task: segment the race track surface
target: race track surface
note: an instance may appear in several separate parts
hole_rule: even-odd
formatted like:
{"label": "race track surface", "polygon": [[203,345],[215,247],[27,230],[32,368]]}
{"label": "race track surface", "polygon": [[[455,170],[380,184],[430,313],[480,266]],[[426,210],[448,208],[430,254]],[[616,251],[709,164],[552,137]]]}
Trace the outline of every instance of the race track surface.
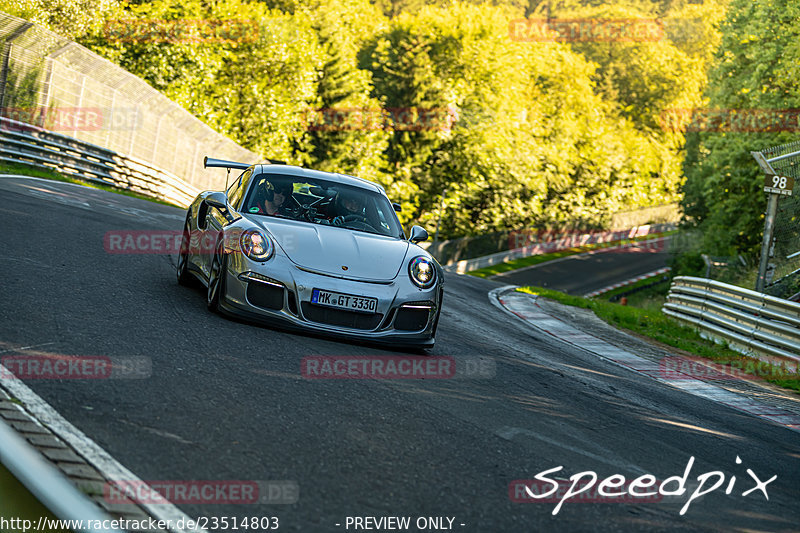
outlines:
{"label": "race track surface", "polygon": [[652,272],[666,266],[669,254],[662,250],[666,246],[662,240],[660,245],[642,246],[621,251],[599,251],[581,254],[497,275],[493,279],[500,282],[522,286],[540,286],[576,295],[581,295]]}
{"label": "race track surface", "polygon": [[[575,531],[796,531],[800,520],[800,439],[798,433],[667,386],[604,361],[584,351],[532,333],[523,323],[491,306],[486,293],[500,284],[467,276],[448,276],[435,354],[460,360],[477,356],[496,363],[496,376],[484,379],[378,380],[310,380],[300,375],[301,358],[314,355],[402,355],[374,347],[288,333],[221,317],[206,311],[204,290],[183,288],[176,283],[174,255],[107,254],[102,241],[109,230],[181,230],[184,215],[180,210],[113,194],[53,182],[0,178],[0,247],[0,352],[13,353],[18,347],[39,345],[32,353],[149,357],[152,362],[152,377],[133,380],[29,380],[25,382],[62,415],[143,480],[293,480],[300,486],[299,501],[290,505],[179,505],[190,516],[278,516],[281,531],[344,531],[347,516],[454,516],[453,529],[466,532]],[[513,503],[508,496],[509,483],[561,465],[560,478],[591,469],[602,479],[618,473],[629,479],[648,473],[660,479],[683,474],[690,457],[696,457],[689,483],[696,487],[699,474],[719,470],[738,479],[730,495],[720,489],[693,502],[684,516],[678,514],[689,495],[656,503],[565,503],[557,515],[552,514],[556,503]],[[763,480],[778,475],[768,486],[769,501],[758,491],[742,496],[753,484],[748,468]]]}

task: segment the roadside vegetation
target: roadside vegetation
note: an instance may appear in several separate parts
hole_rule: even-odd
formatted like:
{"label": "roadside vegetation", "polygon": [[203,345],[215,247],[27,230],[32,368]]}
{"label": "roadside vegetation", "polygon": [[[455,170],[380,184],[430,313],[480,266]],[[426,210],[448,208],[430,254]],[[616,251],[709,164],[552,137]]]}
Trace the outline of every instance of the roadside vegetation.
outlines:
{"label": "roadside vegetation", "polygon": [[[676,260],[675,268],[679,274],[702,275],[705,267],[700,253],[734,258],[742,254],[751,268],[757,264],[763,232],[766,196],[762,191],[764,176],[749,152],[797,141],[799,128],[797,110],[800,106],[800,50],[796,43],[800,40],[800,3],[794,0],[732,0],[727,16],[720,27],[722,42],[710,73],[709,84],[705,92],[708,102],[706,107],[728,112],[717,117],[728,121],[717,120],[686,134],[685,182],[681,189],[683,194],[682,207],[686,217],[686,229],[695,229],[702,238],[695,246],[687,248]],[[752,272],[742,272],[739,276],[751,286]],[[790,230],[797,240],[796,217]],[[747,122],[748,112],[759,120]]]}
{"label": "roadside vegetation", "polygon": [[539,287],[522,287],[519,291],[556,301],[568,305],[592,310],[598,317],[611,325],[691,354],[708,359],[729,368],[737,368],[746,373],[800,394],[800,377],[780,377],[788,375],[784,369],[764,363],[733,350],[725,343],[721,344],[705,339],[695,330],[661,313],[660,307],[652,304],[655,300],[644,295],[643,308],[631,305],[635,300],[629,299],[626,306],[611,302],[601,297],[589,299]]}
{"label": "roadside vegetation", "polygon": [[[749,152],[796,140],[800,69],[800,4],[794,0],[531,0],[459,1],[415,0],[188,0],[178,3],[171,0],[0,0],[0,10],[35,21],[73,39],[135,74],[217,130],[265,157],[362,176],[383,183],[391,197],[402,204],[401,222],[433,227],[441,213],[441,240],[513,229],[606,229],[614,212],[681,201],[685,228],[700,238],[679,252],[671,265],[675,274],[704,274],[702,254],[745,259],[750,270],[759,251],[764,211],[763,177]],[[546,41],[517,31],[511,22],[526,19],[658,20],[664,33],[653,39]],[[209,39],[193,34],[175,39],[166,29],[179,20],[207,22],[212,29],[222,21],[240,21],[253,31]],[[758,117],[755,123],[742,122],[750,111]]]}
{"label": "roadside vegetation", "polygon": [[[629,0],[623,3],[576,0],[541,1],[301,0],[134,1],[96,0],[0,0],[1,10],[45,24],[134,73],[218,131],[263,156],[326,170],[342,171],[383,183],[391,197],[402,204],[401,222],[434,226],[443,194],[447,190],[439,234],[444,239],[519,228],[603,229],[609,226],[612,213],[678,201],[683,174],[683,131],[664,127],[663,118],[671,110],[701,107],[709,69],[721,37],[715,28],[725,14],[726,0]],[[511,20],[548,17],[569,19],[660,20],[664,33],[647,39],[601,39],[582,42],[547,41],[512,32]],[[206,38],[200,33],[173,37],[170,24],[180,20],[209,22],[208,30],[221,21],[239,21],[252,30],[221,38]]]}
{"label": "roadside vegetation", "polygon": [[17,174],[27,176],[38,177],[51,180],[77,184],[91,188],[128,196],[156,203],[173,207],[180,207],[169,202],[127,190],[104,184],[82,179],[59,172],[55,170],[47,169],[41,167],[19,163],[0,162],[0,174]]}

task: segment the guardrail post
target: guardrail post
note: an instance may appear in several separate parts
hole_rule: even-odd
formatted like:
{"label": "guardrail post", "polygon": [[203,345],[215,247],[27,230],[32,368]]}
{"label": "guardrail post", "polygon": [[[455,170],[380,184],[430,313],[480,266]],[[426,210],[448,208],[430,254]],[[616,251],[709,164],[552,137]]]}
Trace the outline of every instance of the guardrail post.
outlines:
{"label": "guardrail post", "polygon": [[769,271],[770,261],[773,251],[773,236],[777,214],[778,198],[783,195],[792,196],[795,180],[798,175],[797,161],[800,156],[800,151],[796,150],[800,143],[792,143],[758,151],[752,151],[752,155],[765,175],[764,190],[769,196],[765,219],[764,233],[762,243],[761,254],[755,291],[764,293],[767,284],[771,282],[772,272]]}
{"label": "guardrail post", "polygon": [[767,273],[772,250],[772,242],[778,203],[778,194],[771,193],[768,200],[762,244],[756,287],[756,291],[763,293],[766,283],[770,280],[767,280]]}

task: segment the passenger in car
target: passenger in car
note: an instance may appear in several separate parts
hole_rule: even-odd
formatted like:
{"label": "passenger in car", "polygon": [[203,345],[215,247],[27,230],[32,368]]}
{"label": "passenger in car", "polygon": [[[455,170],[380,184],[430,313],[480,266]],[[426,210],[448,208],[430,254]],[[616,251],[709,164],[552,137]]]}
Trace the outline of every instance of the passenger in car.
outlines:
{"label": "passenger in car", "polygon": [[335,202],[335,209],[336,215],[332,221],[334,225],[340,226],[347,222],[362,220],[366,220],[365,211],[365,198],[359,193],[348,191],[342,191],[337,196]]}

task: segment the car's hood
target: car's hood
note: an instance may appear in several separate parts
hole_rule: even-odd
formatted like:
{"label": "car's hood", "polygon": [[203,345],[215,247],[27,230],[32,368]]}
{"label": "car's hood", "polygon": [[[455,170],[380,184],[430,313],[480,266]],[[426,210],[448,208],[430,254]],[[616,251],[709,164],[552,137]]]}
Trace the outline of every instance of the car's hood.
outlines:
{"label": "car's hood", "polygon": [[394,279],[402,266],[409,244],[404,240],[336,227],[316,224],[271,219],[265,220],[261,216],[252,218],[269,232],[292,262],[304,268],[340,277],[386,281]]}

